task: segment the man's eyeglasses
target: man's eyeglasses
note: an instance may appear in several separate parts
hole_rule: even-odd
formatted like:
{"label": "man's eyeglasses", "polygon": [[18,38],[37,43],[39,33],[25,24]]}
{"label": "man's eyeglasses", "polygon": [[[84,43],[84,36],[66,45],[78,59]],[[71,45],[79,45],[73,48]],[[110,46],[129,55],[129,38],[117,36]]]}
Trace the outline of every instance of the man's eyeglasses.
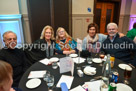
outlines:
{"label": "man's eyeglasses", "polygon": [[113,30],[112,31],[117,30],[114,28],[112,29],[108,29],[109,31]]}

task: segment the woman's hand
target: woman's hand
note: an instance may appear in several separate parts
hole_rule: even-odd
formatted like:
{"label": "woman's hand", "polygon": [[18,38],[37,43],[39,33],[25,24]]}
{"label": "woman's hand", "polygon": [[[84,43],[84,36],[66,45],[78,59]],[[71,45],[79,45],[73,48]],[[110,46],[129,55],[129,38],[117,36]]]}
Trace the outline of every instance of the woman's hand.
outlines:
{"label": "woman's hand", "polygon": [[70,54],[75,53],[77,52],[74,50],[72,50],[71,49]]}
{"label": "woman's hand", "polygon": [[72,51],[63,51],[63,54],[71,54],[77,52],[74,50],[70,50]]}
{"label": "woman's hand", "polygon": [[72,52],[68,51],[63,51],[63,54],[70,54]]}

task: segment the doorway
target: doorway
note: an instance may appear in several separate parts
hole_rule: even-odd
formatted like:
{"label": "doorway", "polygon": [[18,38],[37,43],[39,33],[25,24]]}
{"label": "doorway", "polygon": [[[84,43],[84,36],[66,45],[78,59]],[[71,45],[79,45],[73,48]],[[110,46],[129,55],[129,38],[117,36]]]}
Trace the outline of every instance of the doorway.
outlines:
{"label": "doorway", "polygon": [[107,34],[107,28],[106,28],[108,23],[113,22],[117,23],[117,25],[119,21],[120,11],[121,0],[115,0],[117,1],[111,0],[95,0],[95,3],[94,10],[95,8],[94,13],[94,21],[97,25],[98,23],[99,31],[98,32],[100,33]]}
{"label": "doorway", "polygon": [[97,16],[96,21],[97,25],[98,23],[99,28],[99,32],[105,34],[107,33],[106,29],[106,25],[110,22],[113,22],[113,17],[114,13],[113,15],[114,11],[114,3],[97,3],[96,6],[96,18]]}

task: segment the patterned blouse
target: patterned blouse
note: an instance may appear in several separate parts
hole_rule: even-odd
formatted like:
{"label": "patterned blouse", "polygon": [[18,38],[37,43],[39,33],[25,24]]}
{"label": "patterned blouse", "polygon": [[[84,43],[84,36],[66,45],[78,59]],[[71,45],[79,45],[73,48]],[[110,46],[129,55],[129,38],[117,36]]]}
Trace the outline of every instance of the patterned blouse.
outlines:
{"label": "patterned blouse", "polygon": [[77,49],[77,42],[73,39],[70,37],[69,37],[63,40],[56,40],[56,52],[60,54],[63,54],[63,51],[67,51],[76,50],[77,51],[76,47]]}

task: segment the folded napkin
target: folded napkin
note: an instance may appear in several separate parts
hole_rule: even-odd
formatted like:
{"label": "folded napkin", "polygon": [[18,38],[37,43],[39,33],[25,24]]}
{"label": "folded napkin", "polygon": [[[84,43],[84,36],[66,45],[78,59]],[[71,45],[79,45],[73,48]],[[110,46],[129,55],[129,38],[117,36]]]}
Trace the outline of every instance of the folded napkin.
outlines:
{"label": "folded napkin", "polygon": [[84,68],[84,73],[87,75],[95,75],[96,73],[96,69],[97,68],[88,66]]}
{"label": "folded napkin", "polygon": [[48,65],[50,61],[50,60],[46,58],[41,60],[38,62],[44,63],[42,64]]}
{"label": "folded napkin", "polygon": [[46,58],[39,61],[40,62],[46,65],[53,63],[51,62],[55,62],[59,61],[59,58],[55,57],[53,57],[49,59]]}
{"label": "folded napkin", "polygon": [[77,62],[81,63],[85,62],[86,59],[81,57],[76,57],[78,58],[72,58],[75,63],[79,63]]}

